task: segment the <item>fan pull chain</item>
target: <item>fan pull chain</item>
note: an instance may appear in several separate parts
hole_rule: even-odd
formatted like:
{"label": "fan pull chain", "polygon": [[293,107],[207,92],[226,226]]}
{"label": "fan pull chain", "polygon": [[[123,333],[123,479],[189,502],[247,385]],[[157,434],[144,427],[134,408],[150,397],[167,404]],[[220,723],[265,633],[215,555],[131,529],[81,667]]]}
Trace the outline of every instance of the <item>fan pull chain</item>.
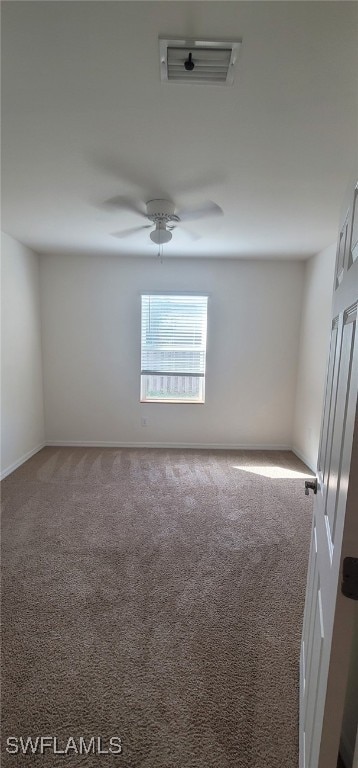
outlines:
{"label": "fan pull chain", "polygon": [[159,260],[160,258],[160,263],[163,264],[163,245],[162,243],[158,245],[158,252],[157,256]]}

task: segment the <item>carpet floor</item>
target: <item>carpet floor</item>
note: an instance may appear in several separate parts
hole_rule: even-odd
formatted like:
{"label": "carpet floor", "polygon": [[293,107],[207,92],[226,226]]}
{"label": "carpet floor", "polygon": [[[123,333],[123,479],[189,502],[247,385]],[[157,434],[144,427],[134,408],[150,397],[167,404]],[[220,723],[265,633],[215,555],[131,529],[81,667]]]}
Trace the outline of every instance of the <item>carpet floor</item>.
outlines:
{"label": "carpet floor", "polygon": [[[313,499],[304,496],[304,477],[308,469],[290,452],[45,448],[2,482],[3,580],[2,688],[3,750],[8,736],[57,735],[60,750],[71,738],[102,736],[102,749],[107,748],[111,736],[121,737],[123,750],[120,755],[72,754],[68,760],[51,752],[25,759],[25,764],[51,768],[63,765],[129,768],[298,768],[298,664]],[[17,767],[24,759],[3,752],[3,765]]]}

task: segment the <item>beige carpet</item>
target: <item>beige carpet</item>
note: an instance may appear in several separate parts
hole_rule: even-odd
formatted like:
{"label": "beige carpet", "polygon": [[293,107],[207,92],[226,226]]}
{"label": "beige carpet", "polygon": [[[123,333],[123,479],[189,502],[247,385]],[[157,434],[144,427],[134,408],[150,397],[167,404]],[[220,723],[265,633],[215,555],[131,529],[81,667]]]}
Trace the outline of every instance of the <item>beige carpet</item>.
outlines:
{"label": "beige carpet", "polygon": [[312,499],[304,496],[304,480],[292,471],[305,472],[305,467],[289,452],[224,452],[109,449],[68,449],[46,448],[2,482],[3,518],[3,741],[10,735],[55,735],[62,744],[70,737],[102,736],[102,746],[114,735],[122,737],[123,755],[54,757],[48,750],[43,757],[3,756],[3,766],[36,765],[42,768],[115,765],[125,768],[297,768],[298,660],[309,542]]}

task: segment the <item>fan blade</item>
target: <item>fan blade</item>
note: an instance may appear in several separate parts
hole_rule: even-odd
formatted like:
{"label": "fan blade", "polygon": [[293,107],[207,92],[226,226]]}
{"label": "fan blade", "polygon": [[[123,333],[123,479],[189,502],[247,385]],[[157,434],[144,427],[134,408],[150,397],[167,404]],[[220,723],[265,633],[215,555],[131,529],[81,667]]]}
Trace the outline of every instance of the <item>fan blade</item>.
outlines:
{"label": "fan blade", "polygon": [[193,232],[186,227],[182,225],[181,224],[181,228],[192,241],[196,241],[200,239],[201,239],[202,236],[198,234]]}
{"label": "fan blade", "polygon": [[171,186],[172,192],[174,196],[183,196],[187,194],[208,190],[210,188],[217,187],[218,184],[223,184],[227,179],[219,169],[215,172],[209,172],[199,178],[173,183]]}
{"label": "fan blade", "polygon": [[145,199],[169,199],[174,196],[183,196],[188,193],[203,191],[226,182],[226,177],[218,167],[209,171],[198,178],[182,180],[175,183],[173,179],[175,168],[168,172],[168,186],[158,181],[156,169],[152,167],[151,172],[145,171],[142,166],[139,172],[122,157],[100,153],[95,153],[88,156],[89,163],[102,174],[117,179],[125,187],[137,192]]}
{"label": "fan blade", "polygon": [[194,233],[186,227],[179,222],[179,224],[178,225],[168,226],[167,229],[172,230],[174,230],[179,226],[182,232],[183,231],[192,241],[196,241],[200,239],[201,239],[202,236],[196,233]]}
{"label": "fan blade", "polygon": [[125,188],[129,187],[134,190],[140,190],[140,194],[146,199],[155,198],[162,199],[167,199],[169,191],[163,188],[161,184],[158,184],[155,177],[151,174],[145,173],[142,167],[138,173],[133,165],[129,165],[122,157],[110,156],[97,153],[89,157],[90,164],[107,176],[115,177]]}
{"label": "fan blade", "polygon": [[178,215],[180,220],[188,221],[216,216],[223,216],[223,211],[219,205],[211,201],[207,201],[197,208],[188,208],[179,210]]}
{"label": "fan blade", "polygon": [[104,207],[107,209],[115,209],[133,212],[145,218],[146,218],[145,207],[143,203],[142,206],[134,200],[125,196],[118,195],[105,201],[102,205]]}
{"label": "fan blade", "polygon": [[118,232],[112,233],[112,236],[117,238],[120,239],[124,238],[128,236],[131,236],[141,231],[153,227],[152,223],[147,225],[125,229]]}

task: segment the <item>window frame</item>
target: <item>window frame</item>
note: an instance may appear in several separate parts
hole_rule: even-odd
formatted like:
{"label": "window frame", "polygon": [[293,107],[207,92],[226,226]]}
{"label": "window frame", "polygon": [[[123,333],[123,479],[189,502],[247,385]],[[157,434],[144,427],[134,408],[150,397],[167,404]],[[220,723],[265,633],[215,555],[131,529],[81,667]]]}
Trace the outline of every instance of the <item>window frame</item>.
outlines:
{"label": "window frame", "polygon": [[[139,350],[140,354],[139,358],[140,370],[140,396],[139,400],[141,405],[155,405],[159,404],[178,405],[205,405],[206,401],[206,386],[208,355],[208,339],[209,317],[209,312],[210,294],[205,291],[194,291],[160,290],[141,290],[139,295],[140,307],[139,337],[140,335]],[[142,296],[179,296],[191,296],[207,299],[206,316],[206,336],[205,359],[205,368],[204,375],[201,377],[203,381],[202,388],[202,399],[198,400],[190,399],[171,398],[143,399],[142,390],[142,374],[141,360],[142,354]],[[178,374],[173,373],[173,376]]]}

